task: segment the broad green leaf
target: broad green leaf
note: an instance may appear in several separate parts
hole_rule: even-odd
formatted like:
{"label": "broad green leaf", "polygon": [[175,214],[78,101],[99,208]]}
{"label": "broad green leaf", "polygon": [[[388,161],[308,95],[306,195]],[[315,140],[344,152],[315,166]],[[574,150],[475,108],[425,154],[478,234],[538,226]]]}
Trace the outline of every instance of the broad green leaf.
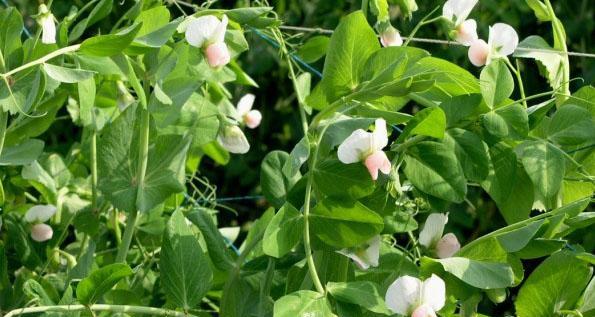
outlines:
{"label": "broad green leaf", "polygon": [[548,12],[546,5],[539,0],[524,0],[527,4],[533,11],[538,20],[542,22],[551,21],[551,18]]}
{"label": "broad green leaf", "polygon": [[368,310],[379,314],[392,315],[392,313],[388,310],[384,300],[384,295],[381,295],[377,284],[367,281],[360,281],[362,282],[357,282],[335,283],[331,282],[326,285],[327,291],[336,299],[344,302],[356,304]]}
{"label": "broad green leaf", "polygon": [[45,170],[43,166],[40,165],[38,161],[31,162],[31,164],[24,166],[21,172],[22,179],[28,180],[45,198],[47,200],[51,203],[56,202],[57,198],[57,193],[58,187],[52,175]]}
{"label": "broad green leaf", "polygon": [[113,123],[106,127],[99,140],[98,145],[99,186],[105,196],[115,207],[128,212],[135,209],[145,212],[162,203],[173,194],[183,191],[185,158],[190,142],[190,138],[177,135],[165,135],[155,136],[155,131],[151,130],[149,143],[148,162],[142,192],[137,195],[139,185],[137,181],[137,173],[138,163],[140,118],[137,119],[134,107],[128,107]]}
{"label": "broad green leaf", "polygon": [[23,28],[23,20],[21,15],[15,7],[9,7],[0,10],[0,29],[4,31],[0,35],[0,49],[3,58],[5,69],[1,71],[12,69],[22,64],[22,52],[21,35]]}
{"label": "broad green leaf", "polygon": [[371,54],[380,48],[379,43],[373,30],[367,22],[361,11],[357,11],[343,18],[331,37],[325,62],[323,72],[323,78],[320,84],[324,91],[327,102],[332,102],[343,96],[356,90],[361,83],[360,76],[363,72],[366,61]]}
{"label": "broad green leaf", "polygon": [[105,266],[93,272],[87,277],[82,280],[77,286],[76,291],[76,295],[79,302],[86,305],[91,305],[95,303],[108,291],[122,279],[133,274],[133,272],[127,264],[123,263],[114,263]]}
{"label": "broad green leaf", "polygon": [[560,150],[550,143],[545,141],[525,141],[521,146],[522,152],[521,161],[524,167],[536,188],[540,192],[543,197],[548,198],[552,197],[557,194],[561,186],[565,170],[565,159]]}
{"label": "broad green leaf", "polygon": [[86,29],[99,21],[107,16],[111,12],[113,4],[113,0],[101,0],[96,4],[88,15],[79,22],[74,26],[69,36],[68,37],[68,41],[71,42],[75,41],[83,34]]}
{"label": "broad green leaf", "polygon": [[495,237],[502,246],[507,252],[516,252],[524,248],[532,239],[536,234],[543,224],[545,220],[539,220],[531,223],[523,227],[506,232],[505,233],[496,235]]}
{"label": "broad green leaf", "polygon": [[19,144],[12,146],[5,146],[2,150],[0,157],[0,166],[10,166],[25,165],[29,164],[34,161],[39,157],[43,150],[44,146],[44,142],[40,140],[36,139],[29,139]]}
{"label": "broad green leaf", "polygon": [[486,103],[491,109],[495,108],[508,98],[512,94],[514,87],[514,82],[509,70],[505,63],[502,59],[496,59],[489,64],[488,66],[484,67],[480,75],[480,82],[481,92]]}
{"label": "broad green leaf", "polygon": [[458,125],[463,124],[472,119],[472,115],[477,111],[481,104],[482,100],[482,96],[479,94],[472,94],[468,95],[463,95],[455,96],[442,102],[439,107],[444,111],[446,118],[448,127],[453,127]]}
{"label": "broad green leaf", "polygon": [[309,39],[302,45],[301,45],[297,51],[297,55],[303,60],[307,63],[314,63],[325,55],[330,41],[327,36],[314,36]]}
{"label": "broad green leaf", "polygon": [[517,162],[517,156],[511,148],[503,143],[500,143],[490,148],[490,165],[488,177],[480,183],[484,189],[496,203],[500,212],[508,224],[510,224],[527,219],[532,208],[534,198],[533,187],[530,179],[524,169]]}
{"label": "broad green leaf", "polygon": [[[520,50],[516,50],[513,56],[515,57],[528,58],[534,59],[540,67],[540,71],[554,90],[559,88],[563,81],[563,68],[562,55],[554,52],[542,52],[545,50],[554,50],[541,36],[530,36],[519,43],[518,48],[522,48]],[[540,0],[532,0],[538,2]]]}
{"label": "broad green leaf", "polygon": [[88,245],[85,251],[81,256],[77,258],[77,263],[73,268],[68,270],[67,280],[70,281],[74,279],[83,279],[87,277],[91,271],[94,263],[94,258],[96,247],[94,240],[90,240]]}
{"label": "broad green leaf", "polygon": [[[153,113],[156,119],[158,128],[162,133],[184,135],[190,131],[193,138],[192,143],[193,147],[202,146],[216,140],[217,135],[219,128],[219,122],[217,118],[218,111],[217,106],[213,104],[205,97],[197,93],[192,93],[180,108],[180,104],[174,103],[173,105],[161,107]],[[186,98],[176,93],[173,100],[177,102]],[[184,89],[190,89],[185,84]]]}
{"label": "broad green leaf", "polygon": [[238,8],[232,9],[227,11],[226,14],[230,19],[240,24],[251,24],[255,22],[255,20],[273,10],[273,7],[260,6],[258,7],[250,7]]}
{"label": "broad green leaf", "polygon": [[40,305],[44,305],[51,306],[56,304],[51,298],[46,291],[43,286],[33,279],[28,279],[23,285],[23,293],[27,296],[29,300],[37,301]]}
{"label": "broad green leaf", "polygon": [[448,129],[446,136],[445,134],[444,142],[456,155],[465,175],[468,180],[480,182],[488,176],[489,170],[489,150],[486,144],[481,139],[481,138],[472,132],[458,128]]}
{"label": "broad green leaf", "polygon": [[141,12],[135,20],[135,23],[140,23],[142,26],[133,42],[127,50],[127,52],[134,53],[141,53],[147,51],[147,48],[157,48],[162,46],[169,40],[176,30],[182,19],[177,19],[170,22],[170,11],[164,6],[158,6]]}
{"label": "broad green leaf", "polygon": [[369,2],[370,10],[376,17],[378,24],[378,22],[390,20],[389,11],[389,6],[387,0],[373,0]]}
{"label": "broad green leaf", "polygon": [[345,164],[336,159],[329,159],[315,165],[313,172],[315,188],[328,196],[341,197],[356,199],[366,196],[373,192],[374,188],[374,182],[370,176],[368,171],[362,163]]}
{"label": "broad green leaf", "polygon": [[263,250],[265,254],[273,257],[280,258],[286,254],[299,243],[303,236],[303,215],[289,203],[285,203],[281,209],[277,212],[268,225],[265,231],[263,241]]}
{"label": "broad green leaf", "polygon": [[120,53],[133,41],[141,26],[140,24],[134,24],[114,34],[101,35],[89,38],[82,42],[79,51],[82,54],[96,56],[112,56]]}
{"label": "broad green leaf", "polygon": [[43,64],[43,68],[46,74],[53,79],[60,82],[67,83],[77,83],[88,79],[93,77],[94,72],[86,70],[80,69],[75,69],[49,64]]}
{"label": "broad green leaf", "polygon": [[177,307],[187,310],[196,306],[210,288],[213,275],[206,256],[203,252],[199,242],[186,222],[185,218],[180,210],[175,210],[167,224],[164,234],[161,254],[159,264],[163,286],[168,299]]}
{"label": "broad green leaf", "polygon": [[40,69],[40,67],[32,67],[17,74],[11,77],[12,85],[7,86],[5,81],[0,81],[0,105],[4,112],[10,112],[10,114],[23,113],[30,113],[42,99],[46,85],[46,80],[45,75]]}
{"label": "broad green leaf", "polygon": [[285,175],[295,175],[299,172],[301,167],[308,159],[310,155],[310,145],[308,136],[306,135],[298,142],[292,150],[289,155],[289,159],[285,163],[282,170]]}
{"label": "broad green leaf", "polygon": [[487,113],[482,117],[482,121],[483,125],[488,132],[496,137],[502,138],[523,139],[527,136],[529,130],[528,123],[528,114],[521,104],[514,104],[513,105],[502,107]]}
{"label": "broad green leaf", "polygon": [[405,167],[404,172],[407,177],[415,187],[424,192],[431,195],[448,201],[457,202],[463,201],[467,192],[466,183],[463,170],[458,162],[455,154],[444,144],[430,141],[423,141],[407,149],[405,159]]}
{"label": "broad green leaf", "polygon": [[313,316],[320,317],[337,317],[332,312],[330,305],[326,298],[320,293],[308,290],[301,290],[282,297],[275,302],[273,317],[309,317]]}
{"label": "broad green leaf", "polygon": [[92,77],[82,81],[77,85],[79,97],[79,115],[80,121],[84,127],[89,127],[89,126],[93,129],[97,130],[101,129],[102,125],[100,126],[97,125],[95,104],[96,92],[95,80]]}
{"label": "broad green leaf", "polygon": [[263,193],[273,206],[280,208],[285,202],[288,193],[296,182],[301,178],[300,172],[292,176],[289,176],[283,172],[283,167],[289,159],[289,154],[282,151],[273,151],[266,155],[266,156],[262,162],[260,176]]}
{"label": "broad green leaf", "polygon": [[520,289],[515,304],[516,311],[519,317],[532,317],[553,316],[559,314],[561,310],[572,310],[592,275],[592,270],[587,263],[581,260],[577,259],[573,253],[566,251],[562,251],[552,255],[540,264],[527,279]]}
{"label": "broad green leaf", "polygon": [[311,233],[327,244],[337,248],[344,248],[357,246],[365,242],[382,231],[383,225],[383,221],[380,216],[359,202],[346,199],[336,200],[330,199],[326,199],[321,201],[314,207],[310,216],[311,224]]}
{"label": "broad green leaf", "polygon": [[514,279],[513,269],[508,265],[503,263],[489,262],[485,262],[459,257],[452,257],[450,258],[431,260],[440,263],[444,269],[446,271],[452,274],[464,282],[474,287],[482,289],[492,289],[509,287],[513,285]]}
{"label": "broad green leaf", "polygon": [[219,269],[223,271],[229,271],[234,265],[233,260],[228,251],[228,248],[222,236],[207,209],[200,207],[191,211],[186,217],[199,228],[204,238],[207,245],[207,249],[212,262]]}
{"label": "broad green leaf", "polygon": [[[592,278],[591,281],[587,287],[582,297],[582,303],[579,308],[579,309],[583,314],[583,316],[588,316],[592,315],[595,311],[595,278]],[[587,315],[586,312],[589,312],[590,315]]]}
{"label": "broad green leaf", "polygon": [[595,117],[595,87],[586,85],[571,95],[566,101],[563,105],[573,104],[589,110],[592,116]]}
{"label": "broad green leaf", "polygon": [[409,135],[423,135],[433,137],[439,139],[443,139],[446,127],[446,117],[444,111],[438,107],[431,107],[422,110],[415,114],[415,116],[407,123],[407,127],[399,137],[397,141],[399,143],[405,140]]}
{"label": "broad green leaf", "polygon": [[566,104],[557,111],[552,117],[548,127],[548,139],[562,146],[569,146],[589,143],[590,145],[595,139],[595,123],[588,110],[571,104]]}
{"label": "broad green leaf", "polygon": [[519,258],[524,259],[535,259],[544,257],[562,249],[568,242],[565,240],[552,239],[536,238],[530,242],[522,249],[515,253]]}

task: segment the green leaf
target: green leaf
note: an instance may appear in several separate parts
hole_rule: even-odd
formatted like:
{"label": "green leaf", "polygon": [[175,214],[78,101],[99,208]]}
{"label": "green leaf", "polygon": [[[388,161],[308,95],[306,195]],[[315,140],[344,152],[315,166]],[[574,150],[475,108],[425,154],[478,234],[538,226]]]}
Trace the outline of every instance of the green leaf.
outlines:
{"label": "green leaf", "polygon": [[312,316],[321,317],[337,317],[332,312],[330,305],[326,298],[320,293],[308,290],[301,290],[284,296],[277,300],[274,305],[274,317],[308,317]]}
{"label": "green leaf", "polygon": [[283,167],[289,159],[289,154],[282,151],[272,151],[266,155],[261,165],[261,171],[260,176],[263,193],[273,206],[280,208],[285,202],[288,193],[296,182],[301,178],[300,172],[292,176],[289,176],[283,173]]}
{"label": "green leaf", "polygon": [[111,12],[113,4],[113,0],[101,0],[95,6],[91,12],[83,19],[74,26],[68,38],[68,41],[71,42],[75,41],[83,34],[86,29],[99,21],[107,16]]}
{"label": "green leaf", "polygon": [[505,63],[502,59],[496,59],[489,64],[488,66],[484,67],[480,75],[480,86],[483,97],[487,105],[492,109],[499,105],[508,98],[512,94],[514,87],[513,77]]}
{"label": "green leaf", "polygon": [[0,48],[6,69],[9,70],[21,65],[22,61],[22,50],[21,35],[23,28],[23,20],[21,15],[15,7],[9,7],[0,10],[0,29],[4,31],[0,35]]}
{"label": "green leaf", "polygon": [[380,48],[380,46],[375,33],[366,20],[361,11],[357,11],[348,15],[342,19],[332,35],[329,43],[328,52],[325,62],[323,72],[323,78],[320,84],[324,91],[327,102],[332,102],[345,95],[357,89],[360,84],[360,75],[364,72],[364,68],[366,61],[371,54]]}
{"label": "green leaf", "polygon": [[233,260],[228,251],[227,253],[228,248],[221,233],[220,233],[209,212],[206,208],[198,207],[191,211],[186,217],[199,228],[204,238],[207,245],[207,250],[214,265],[219,269],[223,271],[229,271],[234,265]]}
{"label": "green leaf", "polygon": [[540,264],[527,279],[519,291],[515,305],[516,311],[519,317],[530,317],[553,316],[559,314],[561,310],[571,310],[575,308],[575,305],[579,297],[585,288],[592,274],[592,270],[587,263],[576,258],[575,255],[567,251],[562,251],[552,255]]}
{"label": "green leaf", "polygon": [[[562,55],[555,53],[543,52],[543,50],[554,50],[541,36],[530,36],[519,43],[518,48],[513,55],[514,57],[525,58],[531,58],[535,60],[540,67],[540,71],[554,90],[559,88],[564,79],[563,71],[563,59]],[[538,2],[538,0],[533,0]]]}
{"label": "green leaf", "polygon": [[206,257],[197,239],[187,224],[184,216],[180,210],[175,210],[167,224],[164,234],[161,254],[159,264],[163,286],[168,299],[177,307],[187,310],[196,306],[210,288],[213,275]]}
{"label": "green leaf", "polygon": [[323,36],[314,36],[309,39],[302,45],[301,45],[297,51],[297,55],[306,63],[313,63],[325,56],[330,40],[327,36]]}
{"label": "green leaf", "polygon": [[589,110],[592,116],[595,117],[595,87],[587,85],[581,88],[569,97],[563,105],[573,104]]}
{"label": "green leaf", "polygon": [[29,139],[17,145],[4,147],[0,155],[0,166],[12,166],[25,165],[29,164],[34,161],[39,157],[43,150],[44,146],[44,142],[40,140],[34,139]]}
{"label": "green leaf", "polygon": [[581,107],[570,104],[566,104],[557,111],[552,117],[548,127],[548,139],[560,145],[565,146],[579,145],[587,143],[591,144],[595,138],[595,123],[588,110]]}
{"label": "green leaf", "polygon": [[46,81],[45,74],[40,69],[40,67],[33,67],[31,68],[20,72],[12,77],[13,84],[10,87],[6,85],[6,81],[0,81],[0,105],[3,111],[13,114],[21,112],[27,113],[34,109],[37,104],[42,100],[46,86]]}
{"label": "green leaf", "polygon": [[468,120],[472,119],[472,114],[477,111],[481,104],[482,100],[482,96],[479,94],[471,94],[469,95],[465,95],[455,96],[440,103],[440,108],[444,111],[446,118],[448,127],[453,127],[460,124],[464,124]]}
{"label": "green leaf", "polygon": [[96,56],[112,56],[122,52],[134,39],[142,26],[139,24],[134,24],[126,28],[115,34],[102,35],[89,38],[82,42],[79,51],[82,54]]}
{"label": "green leaf", "polygon": [[56,304],[51,298],[41,284],[36,281],[32,279],[28,279],[23,285],[23,293],[26,294],[29,299],[37,302],[41,305],[46,305],[51,306]]}
{"label": "green leaf", "polygon": [[289,159],[285,163],[283,167],[283,174],[292,176],[295,175],[299,172],[301,167],[308,159],[310,155],[310,145],[309,140],[307,134],[298,142],[292,150],[289,155]]}
{"label": "green leaf", "polygon": [[259,6],[261,7],[252,7],[238,8],[232,9],[227,11],[226,14],[230,19],[240,24],[251,24],[255,22],[255,20],[273,10],[273,7]]}
{"label": "green leaf", "polygon": [[140,121],[137,117],[134,107],[128,107],[114,122],[105,128],[98,143],[99,187],[106,198],[117,208],[129,212],[135,209],[145,212],[162,203],[173,194],[183,191],[185,158],[191,138],[177,135],[165,135],[155,136],[155,130],[150,133],[150,146],[148,156],[148,163],[142,192],[137,197],[138,185],[137,179],[139,130]]}
{"label": "green leaf", "polygon": [[452,257],[450,258],[430,260],[441,264],[444,270],[452,274],[464,282],[474,287],[482,289],[492,289],[509,287],[513,285],[514,279],[513,269],[508,265],[503,263],[487,262],[480,261],[459,257]]}
{"label": "green leaf", "polygon": [[310,216],[311,224],[311,232],[322,241],[331,246],[338,248],[354,247],[360,245],[368,240],[382,231],[383,225],[383,219],[377,214],[359,202],[346,199],[337,200],[331,199],[325,199],[320,202],[314,207]]}
{"label": "green leaf", "polygon": [[406,152],[404,173],[414,186],[420,190],[428,194],[448,201],[457,202],[463,202],[467,191],[464,173],[459,163],[455,154],[444,144],[431,141],[424,141],[408,148]]}
{"label": "green leaf", "polygon": [[551,17],[549,15],[546,5],[539,0],[524,0],[527,4],[533,11],[535,15],[539,21],[544,22],[551,21]]}
{"label": "green leaf", "polygon": [[43,64],[43,68],[46,74],[55,80],[60,82],[67,83],[77,83],[88,79],[93,77],[94,72],[86,70],[80,69],[75,69],[49,64]]}
{"label": "green leaf", "polygon": [[87,277],[82,280],[77,286],[76,291],[76,295],[79,302],[86,305],[91,305],[97,302],[101,297],[104,294],[114,286],[122,279],[133,274],[133,272],[127,264],[123,263],[112,263],[114,264],[107,265],[93,272]]}
{"label": "green leaf", "polygon": [[528,114],[521,104],[514,104],[513,105],[502,107],[487,113],[483,116],[482,121],[484,127],[489,133],[497,137],[501,138],[524,139],[527,135],[529,130],[528,123]]}
{"label": "green leaf", "polygon": [[96,93],[95,79],[91,78],[82,81],[77,85],[79,97],[79,115],[80,121],[84,127],[91,127],[96,130],[99,130],[103,125],[97,126],[95,103]]}
{"label": "green leaf", "polygon": [[268,225],[265,231],[263,241],[263,250],[265,254],[273,257],[280,258],[286,254],[299,243],[303,236],[303,215],[289,203],[285,203],[281,209],[277,212]]}
{"label": "green leaf", "polygon": [[142,53],[148,50],[146,48],[157,48],[163,46],[171,37],[175,32],[182,19],[177,19],[170,22],[170,11],[164,6],[158,6],[141,12],[135,20],[135,23],[140,23],[142,26],[133,42],[127,50],[127,52],[134,53]]}
{"label": "green leaf", "polygon": [[465,176],[468,180],[480,182],[488,176],[489,170],[489,150],[487,145],[483,142],[479,136],[469,131],[457,128],[453,128],[448,131],[444,138],[444,142],[455,154],[459,162],[463,169]]}
{"label": "green leaf", "polygon": [[344,197],[356,199],[366,196],[373,192],[374,188],[374,182],[363,164],[359,163],[349,164],[345,164],[336,159],[328,159],[316,165],[312,172],[316,189],[329,196],[340,197]]}
{"label": "green leaf", "polygon": [[507,252],[515,252],[519,251],[525,247],[532,239],[536,234],[543,224],[545,220],[539,220],[531,223],[523,227],[500,234],[494,236],[502,246]]}
{"label": "green leaf", "polygon": [[388,310],[377,284],[367,281],[362,281],[360,282],[353,282],[339,283],[329,282],[326,286],[327,291],[336,299],[344,302],[356,304],[366,309],[375,313],[387,315],[392,315],[392,313]]}
{"label": "green leaf", "polygon": [[407,123],[407,127],[399,137],[397,141],[399,143],[405,140],[409,135],[423,135],[433,137],[439,139],[443,139],[446,127],[446,117],[444,111],[438,107],[431,107],[422,110],[415,114],[415,116]]}
{"label": "green leaf", "polygon": [[524,167],[536,188],[544,198],[550,198],[557,194],[561,186],[565,170],[565,159],[560,150],[550,143],[545,141],[527,141],[520,145],[522,152],[521,161]]}

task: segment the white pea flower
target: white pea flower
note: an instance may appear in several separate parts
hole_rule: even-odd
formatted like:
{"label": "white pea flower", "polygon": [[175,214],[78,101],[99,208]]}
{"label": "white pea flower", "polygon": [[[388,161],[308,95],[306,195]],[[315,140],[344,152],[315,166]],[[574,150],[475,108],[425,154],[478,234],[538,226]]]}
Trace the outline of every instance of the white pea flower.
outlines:
{"label": "white pea flower", "polygon": [[403,40],[399,32],[395,27],[389,26],[380,34],[380,40],[383,47],[397,46],[401,46],[403,44]]}
{"label": "white pea flower", "polygon": [[242,122],[249,128],[253,129],[259,126],[262,119],[262,115],[260,111],[256,110],[251,110],[255,100],[255,96],[252,94],[245,94],[239,101],[236,108],[236,111],[239,117],[238,120]]}
{"label": "white pea flower", "polygon": [[225,124],[219,131],[217,138],[218,143],[226,150],[232,153],[239,154],[243,154],[248,152],[250,148],[250,145],[243,132],[238,126],[229,124]]}
{"label": "white pea flower", "polygon": [[45,44],[56,44],[56,27],[53,14],[49,11],[46,5],[42,4],[39,7],[39,13],[38,22],[42,29],[42,36],[41,41]]}
{"label": "white pea flower", "polygon": [[228,18],[224,14],[220,21],[217,17],[210,15],[193,18],[186,24],[185,35],[186,39],[190,45],[203,49],[206,59],[210,66],[214,68],[223,66],[229,63],[231,57],[227,46],[224,41],[225,34],[228,23]]}
{"label": "white pea flower", "polygon": [[380,236],[375,236],[368,241],[363,245],[357,248],[343,249],[337,252],[348,257],[353,260],[358,267],[363,270],[366,270],[370,267],[377,267],[379,263],[380,245]]}
{"label": "white pea flower", "polygon": [[475,20],[471,19],[467,19],[473,7],[477,4],[478,0],[449,0],[444,4],[442,16],[449,21],[453,23],[454,27],[454,36],[456,41],[466,46],[470,46],[474,41],[478,39],[477,32],[477,24]]}
{"label": "white pea flower", "polygon": [[375,130],[372,132],[368,132],[361,129],[356,130],[339,145],[338,150],[338,158],[342,163],[349,164],[363,161],[369,172],[373,180],[377,180],[379,170],[385,174],[389,174],[391,169],[391,164],[386,155],[382,150],[388,143],[388,137],[385,119],[376,119],[375,124]]}
{"label": "white pea flower", "polygon": [[434,250],[439,258],[448,258],[455,254],[460,248],[460,244],[454,234],[450,233],[443,236],[444,227],[448,221],[448,214],[441,214],[435,213],[429,215],[419,236],[419,243],[429,249],[434,249]]}
{"label": "white pea flower", "polygon": [[27,222],[34,223],[38,222],[40,223],[48,221],[52,216],[56,213],[57,209],[54,205],[35,205],[28,210],[25,215],[25,219]]}
{"label": "white pea flower", "polygon": [[35,241],[39,242],[43,242],[51,239],[53,235],[53,231],[52,227],[44,223],[40,223],[33,225],[31,229],[31,238]]}
{"label": "white pea flower", "polygon": [[489,34],[489,38],[487,43],[480,39],[473,42],[469,48],[468,55],[471,62],[478,67],[489,64],[492,60],[512,54],[516,49],[519,43],[519,38],[517,32],[510,25],[503,23],[497,23],[490,27]]}
{"label": "white pea flower", "polygon": [[390,285],[387,291],[385,299],[388,308],[394,313],[406,316],[417,317],[436,317],[436,312],[444,307],[446,298],[446,289],[444,281],[433,273],[432,276],[424,281],[415,277],[407,276],[401,276]]}

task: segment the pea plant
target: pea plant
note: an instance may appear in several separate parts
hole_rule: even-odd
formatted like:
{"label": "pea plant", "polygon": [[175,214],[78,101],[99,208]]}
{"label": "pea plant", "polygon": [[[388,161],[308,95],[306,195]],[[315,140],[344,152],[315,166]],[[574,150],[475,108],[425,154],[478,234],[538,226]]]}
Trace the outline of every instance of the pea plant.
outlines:
{"label": "pea plant", "polygon": [[[0,316],[221,316],[225,317],[438,316],[595,316],[594,242],[592,232],[595,216],[592,205],[595,186],[595,88],[586,84],[572,92],[567,35],[549,0],[525,0],[535,17],[551,30],[553,42],[536,35],[522,34],[503,21],[491,25],[487,34],[481,34],[481,20],[469,19],[478,0],[447,0],[423,17],[405,38],[391,22],[390,0],[363,0],[359,11],[345,13],[330,37],[317,36],[304,43],[284,30],[281,18],[267,2],[221,10],[213,0],[197,6],[183,1],[136,1],[128,5],[111,0],[93,0],[57,19],[50,2],[38,6],[36,31],[27,38],[21,13],[12,6],[0,10],[0,166]],[[249,49],[248,33],[277,48],[277,57],[293,86],[295,115],[301,126],[300,140],[289,151],[273,150],[261,159],[259,188],[269,208],[240,230],[224,221],[214,187],[202,174],[205,159],[224,166],[232,155],[247,154],[252,148],[245,129],[262,129],[263,110],[252,93],[236,94],[237,86],[257,93],[258,85],[247,72],[241,56]],[[453,44],[468,47],[469,70],[415,46],[415,32],[431,23],[443,28]],[[477,204],[494,204],[503,225],[493,231],[477,230],[471,237],[452,230],[448,220],[483,211]],[[44,138],[51,130],[73,125],[82,132],[64,154],[49,147]],[[549,90],[527,96],[523,83],[523,71],[538,70]],[[418,8],[414,0],[396,1],[402,15],[410,18]],[[312,61],[324,58],[321,74],[303,60],[306,52]],[[117,13],[117,22],[106,29],[97,23]]]}

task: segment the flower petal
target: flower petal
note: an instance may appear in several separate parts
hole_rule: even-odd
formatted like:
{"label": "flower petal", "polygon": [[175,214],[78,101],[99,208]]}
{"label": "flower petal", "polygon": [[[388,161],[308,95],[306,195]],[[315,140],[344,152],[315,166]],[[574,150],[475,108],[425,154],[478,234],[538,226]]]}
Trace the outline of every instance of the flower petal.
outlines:
{"label": "flower petal", "polygon": [[260,111],[258,110],[250,110],[244,117],[244,122],[248,128],[254,129],[255,128],[259,126],[262,119],[262,115]]}
{"label": "flower petal", "polygon": [[470,19],[465,21],[460,25],[458,27],[456,31],[456,41],[466,46],[470,46],[472,43],[478,39],[477,30],[476,32],[477,25],[475,20]]}
{"label": "flower petal", "polygon": [[226,15],[223,15],[221,22],[218,24],[213,33],[210,40],[214,41],[215,42],[224,42],[225,35],[228,23],[228,19]]}
{"label": "flower petal", "polygon": [[380,236],[376,236],[365,242],[367,243],[360,248],[352,249],[343,249],[336,252],[339,253],[352,259],[359,268],[366,271],[370,267],[377,267],[379,263],[380,241]]}
{"label": "flower petal", "polygon": [[452,22],[457,26],[467,19],[474,6],[477,4],[478,0],[448,0],[443,7],[443,12],[442,16],[448,20]]}
{"label": "flower petal", "polygon": [[30,208],[26,213],[24,217],[26,221],[31,223],[36,222],[46,222],[56,213],[57,209],[54,205],[37,205]]}
{"label": "flower petal", "polygon": [[390,26],[381,34],[380,39],[381,43],[383,47],[397,46],[401,46],[403,44],[403,40],[398,30],[391,26]]}
{"label": "flower petal", "polygon": [[236,108],[237,114],[241,117],[248,113],[251,110],[255,100],[255,95],[248,93],[241,97],[238,103]]}
{"label": "flower petal", "polygon": [[431,248],[442,236],[445,225],[449,219],[447,214],[434,213],[429,215],[419,236],[419,243],[427,248]]}
{"label": "flower petal", "polygon": [[461,247],[461,246],[456,236],[452,233],[447,233],[437,242],[436,247],[436,253],[438,257],[442,259],[452,257]]}
{"label": "flower petal", "polygon": [[223,148],[232,153],[239,154],[243,154],[249,152],[250,146],[243,132],[239,127],[232,125],[228,125],[219,132],[217,137],[217,141]]}
{"label": "flower petal", "polygon": [[415,309],[411,315],[411,317],[436,317],[435,311],[430,307],[427,305],[421,305]]}
{"label": "flower petal", "polygon": [[444,307],[446,298],[446,289],[444,281],[441,278],[434,274],[432,276],[424,281],[422,287],[422,293],[421,300],[423,305],[427,305],[433,309],[434,311],[438,311]]}
{"label": "flower petal", "polygon": [[385,174],[389,174],[391,169],[391,163],[388,159],[386,155],[383,151],[376,151],[365,159],[364,163],[368,170],[373,180],[377,180],[378,176],[378,170]]}
{"label": "flower petal", "polygon": [[32,226],[30,235],[33,240],[39,242],[43,242],[51,239],[53,235],[53,231],[52,227],[48,225],[43,223],[40,223],[33,226]]}
{"label": "flower petal", "polygon": [[216,17],[211,15],[203,16],[198,18],[190,20],[186,28],[185,35],[186,39],[190,45],[201,48],[205,43],[213,41],[213,36],[218,26],[222,23]]}
{"label": "flower petal", "polygon": [[468,57],[471,62],[474,66],[480,67],[486,64],[489,53],[489,46],[483,39],[478,39],[471,44],[468,51]]}
{"label": "flower petal", "polygon": [[42,36],[41,41],[45,44],[55,44],[56,42],[56,26],[54,20],[54,16],[50,13],[49,13],[41,18]]}
{"label": "flower petal", "polygon": [[372,147],[373,139],[372,133],[367,132],[362,129],[356,130],[339,145],[338,150],[338,158],[342,163],[349,164],[361,161],[367,155],[373,151]]}
{"label": "flower petal", "polygon": [[229,63],[231,58],[227,45],[223,42],[215,42],[215,43],[208,45],[205,50],[205,54],[208,63],[210,67],[215,68],[224,66]]}
{"label": "flower petal", "polygon": [[490,27],[488,44],[490,49],[490,59],[492,55],[499,56],[506,56],[511,54],[515,51],[517,47],[519,42],[519,38],[517,33],[514,28],[507,24],[503,23],[497,23]]}
{"label": "flower petal", "polygon": [[422,282],[417,278],[409,276],[401,276],[389,286],[385,297],[385,301],[389,309],[396,314],[407,315],[417,307],[419,303],[420,296],[422,289]]}
{"label": "flower petal", "polygon": [[373,139],[373,149],[378,151],[383,149],[383,148],[387,146],[388,142],[388,135],[387,131],[386,122],[384,119],[376,119],[375,122],[375,128],[373,132],[372,131]]}

